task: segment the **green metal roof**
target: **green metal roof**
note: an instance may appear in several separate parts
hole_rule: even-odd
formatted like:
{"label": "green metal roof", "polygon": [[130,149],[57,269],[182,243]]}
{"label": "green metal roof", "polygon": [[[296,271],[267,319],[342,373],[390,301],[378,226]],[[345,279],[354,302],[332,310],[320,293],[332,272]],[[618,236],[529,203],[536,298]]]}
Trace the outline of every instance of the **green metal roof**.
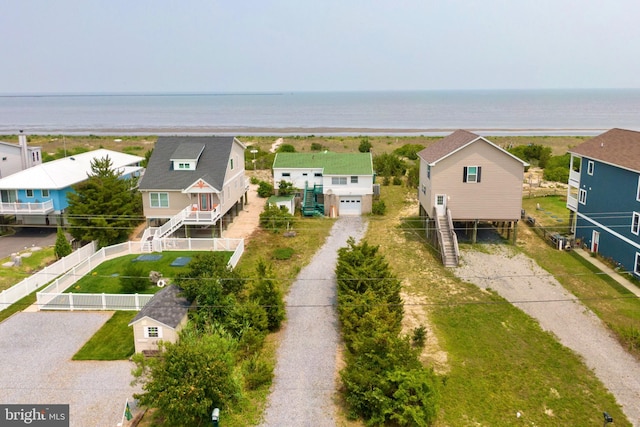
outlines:
{"label": "green metal roof", "polygon": [[314,153],[277,153],[274,161],[273,168],[288,169],[323,169],[323,174],[328,175],[373,175],[372,157],[370,153],[344,153],[322,152]]}

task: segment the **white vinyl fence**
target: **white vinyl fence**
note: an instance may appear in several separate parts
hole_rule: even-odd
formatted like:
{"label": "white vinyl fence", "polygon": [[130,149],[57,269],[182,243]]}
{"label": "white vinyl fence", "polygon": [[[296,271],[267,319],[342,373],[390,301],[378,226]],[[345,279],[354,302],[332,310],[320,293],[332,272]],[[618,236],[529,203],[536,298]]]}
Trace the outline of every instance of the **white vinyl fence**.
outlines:
{"label": "white vinyl fence", "polygon": [[11,305],[62,274],[89,257],[96,252],[96,244],[93,242],[82,247],[63,258],[55,262],[0,293],[0,312]]}
{"label": "white vinyl fence", "polygon": [[[125,295],[64,293],[66,290],[104,261],[133,253],[141,253],[142,242],[127,242],[121,244],[102,248],[86,259],[80,262],[41,291],[37,293],[37,302],[40,310],[138,310],[146,304],[152,295]],[[236,266],[244,250],[244,240],[219,238],[207,239],[172,239],[162,239],[162,250],[179,251],[234,251],[228,265],[232,267]]]}

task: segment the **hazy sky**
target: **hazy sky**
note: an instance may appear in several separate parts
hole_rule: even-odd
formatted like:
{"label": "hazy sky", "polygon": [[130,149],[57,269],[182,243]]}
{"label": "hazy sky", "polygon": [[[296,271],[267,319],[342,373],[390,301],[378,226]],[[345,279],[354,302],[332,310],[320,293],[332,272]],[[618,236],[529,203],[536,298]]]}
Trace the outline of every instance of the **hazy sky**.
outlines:
{"label": "hazy sky", "polygon": [[137,92],[233,92],[533,88],[640,88],[640,1],[636,0],[405,0],[181,0],[1,0],[0,5],[0,93]]}

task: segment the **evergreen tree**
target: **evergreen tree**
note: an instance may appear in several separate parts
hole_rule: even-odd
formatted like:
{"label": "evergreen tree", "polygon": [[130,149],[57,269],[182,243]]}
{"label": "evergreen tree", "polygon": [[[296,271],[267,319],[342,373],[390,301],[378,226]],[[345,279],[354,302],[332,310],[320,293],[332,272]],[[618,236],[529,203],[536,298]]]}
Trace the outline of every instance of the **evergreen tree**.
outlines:
{"label": "evergreen tree", "polygon": [[282,292],[279,290],[277,282],[274,277],[273,270],[266,264],[264,260],[260,260],[257,265],[256,270],[258,277],[251,293],[250,298],[265,308],[267,314],[268,328],[271,332],[279,329],[281,324],[285,317],[285,307]]}
{"label": "evergreen tree", "polygon": [[73,192],[67,195],[69,203],[67,210],[67,218],[71,225],[70,233],[75,239],[85,242],[97,240],[100,247],[116,244],[127,240],[131,232],[140,221],[142,213],[142,198],[135,188],[136,179],[123,179],[120,173],[113,168],[111,159],[107,156],[100,159],[94,159],[91,163],[91,171],[87,180],[75,186]]}
{"label": "evergreen tree", "polygon": [[57,259],[60,259],[72,253],[72,248],[70,244],[61,227],[58,227],[57,231],[57,235],[54,250]]}

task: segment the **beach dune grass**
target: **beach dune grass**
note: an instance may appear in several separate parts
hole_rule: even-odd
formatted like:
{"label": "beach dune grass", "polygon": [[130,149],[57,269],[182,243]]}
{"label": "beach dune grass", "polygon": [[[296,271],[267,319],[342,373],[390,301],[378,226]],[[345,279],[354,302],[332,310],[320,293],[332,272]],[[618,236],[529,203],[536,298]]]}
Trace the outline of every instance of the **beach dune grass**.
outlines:
{"label": "beach dune grass", "polygon": [[134,342],[133,328],[128,325],[138,312],[134,311],[115,311],[112,316],[73,357],[73,360],[124,360],[129,358],[135,351]]}
{"label": "beach dune grass", "polygon": [[[150,271],[156,271],[161,272],[164,278],[171,279],[181,273],[189,270],[189,263],[183,266],[171,266],[172,262],[181,257],[190,257],[193,259],[197,254],[203,252],[187,251],[166,251],[156,255],[161,255],[160,259],[147,261],[133,261],[141,255],[137,254],[127,255],[118,258],[106,261],[102,263],[68,289],[66,292],[81,293],[112,293],[114,294],[123,293],[120,279],[125,272],[127,266],[133,263],[140,268],[145,277],[148,277]],[[140,293],[155,293],[159,288],[155,286],[151,286],[151,281],[150,286]],[[231,258],[232,252],[224,251],[227,260]]]}

